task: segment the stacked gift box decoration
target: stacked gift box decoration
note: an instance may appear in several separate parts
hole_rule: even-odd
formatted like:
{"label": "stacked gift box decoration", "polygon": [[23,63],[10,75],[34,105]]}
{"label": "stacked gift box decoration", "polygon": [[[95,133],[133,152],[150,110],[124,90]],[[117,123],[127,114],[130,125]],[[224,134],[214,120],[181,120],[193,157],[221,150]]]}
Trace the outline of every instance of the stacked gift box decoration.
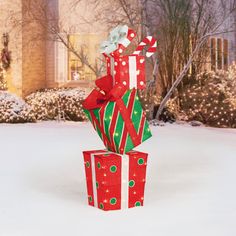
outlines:
{"label": "stacked gift box decoration", "polygon": [[101,46],[101,51],[106,59],[107,69],[107,75],[95,81],[96,86],[85,100],[83,104],[84,110],[96,131],[105,145],[106,149],[87,151],[83,151],[88,195],[88,204],[99,208],[103,210],[115,210],[139,206],[143,206],[146,177],[146,170],[148,153],[136,151],[132,150],[146,140],[151,137],[151,134],[146,117],[139,100],[137,89],[145,89],[146,82],[145,77],[145,56],[139,54],[147,47],[146,56],[149,57],[156,51],[157,43],[153,37],[149,36],[142,41],[132,55],[123,55],[124,51],[136,35],[134,31],[126,26],[119,26],[110,32],[108,41],[103,42]]}

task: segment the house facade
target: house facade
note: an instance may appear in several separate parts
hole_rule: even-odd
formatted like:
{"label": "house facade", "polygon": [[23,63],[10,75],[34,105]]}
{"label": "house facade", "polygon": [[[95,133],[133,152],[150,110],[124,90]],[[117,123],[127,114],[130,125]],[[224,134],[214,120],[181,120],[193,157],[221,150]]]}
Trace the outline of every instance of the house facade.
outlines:
{"label": "house facade", "polygon": [[9,33],[9,49],[11,53],[12,60],[11,67],[6,73],[7,86],[9,91],[14,93],[20,96],[23,96],[32,92],[41,87],[45,87],[46,83],[45,76],[45,57],[46,47],[45,43],[41,40],[36,43],[38,44],[29,44],[32,35],[36,32],[42,32],[43,34],[44,29],[38,25],[27,25],[27,24],[20,26],[12,24],[9,24],[10,18],[14,15],[16,22],[23,22],[27,17],[24,13],[23,9],[22,0],[11,0],[7,1],[0,1],[0,19],[3,24],[0,24],[0,35],[3,35],[3,33]]}
{"label": "house facade", "polygon": [[[89,1],[83,0],[79,2],[79,6],[74,6],[76,10],[72,9],[74,0],[37,0],[37,4],[46,7],[43,12],[47,16],[38,21],[36,10],[36,21],[26,24],[20,24],[28,21],[29,15],[27,12],[27,3],[31,0],[9,0],[0,2],[0,20],[7,23],[0,24],[0,36],[4,33],[9,33],[10,38],[9,47],[12,57],[12,61],[10,70],[8,70],[6,75],[8,90],[22,97],[24,97],[37,90],[45,88],[66,87],[79,87],[89,89],[94,86],[94,81],[96,77],[92,70],[76,56],[62,43],[55,39],[49,39],[50,29],[57,26],[61,35],[72,43],[74,48],[87,57],[92,65],[101,63],[99,59],[99,43],[105,39],[108,31],[106,27],[94,18],[93,12],[99,10],[93,5],[88,3]],[[235,61],[236,50],[235,52],[236,37],[235,33],[227,33],[210,39],[211,54],[208,68],[212,70],[219,69],[227,69],[229,65]],[[13,24],[10,16],[14,12],[14,19]],[[52,28],[52,21],[55,24]]]}
{"label": "house facade", "polygon": [[[74,87],[91,88],[94,84],[95,74],[86,66],[64,45],[56,40],[47,37],[51,31],[46,27],[54,27],[51,22],[47,22],[51,21],[50,17],[60,25],[63,30],[60,34],[64,36],[67,40],[74,43],[74,47],[79,50],[84,46],[85,52],[89,56],[88,60],[93,64],[99,55],[99,43],[106,38],[107,32],[105,28],[95,22],[93,24],[85,23],[85,19],[88,19],[93,9],[89,8],[85,1],[82,1],[77,11],[72,11],[73,0],[37,0],[37,4],[46,8],[44,10],[48,15],[47,21],[41,18],[42,22],[32,21],[28,14],[27,4],[30,0],[10,0],[0,2],[0,20],[6,24],[0,24],[0,36],[5,33],[9,33],[9,49],[12,59],[10,68],[6,73],[7,86],[9,91],[23,97],[37,90],[45,88],[66,87]],[[28,19],[30,23],[24,24]],[[80,15],[84,16],[81,18],[77,17]],[[13,19],[10,18],[14,15]],[[70,14],[74,12],[74,15]]]}

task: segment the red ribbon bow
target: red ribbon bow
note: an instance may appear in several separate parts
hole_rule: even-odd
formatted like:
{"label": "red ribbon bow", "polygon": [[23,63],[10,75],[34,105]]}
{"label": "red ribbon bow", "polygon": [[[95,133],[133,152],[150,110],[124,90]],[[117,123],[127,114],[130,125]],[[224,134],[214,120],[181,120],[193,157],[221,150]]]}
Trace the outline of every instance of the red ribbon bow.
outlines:
{"label": "red ribbon bow", "polygon": [[83,103],[83,107],[88,110],[90,110],[102,107],[104,104],[110,101],[115,101],[119,99],[123,96],[126,91],[126,87],[122,84],[117,84],[113,87],[113,80],[111,75],[107,75],[105,76],[100,78],[95,81],[97,88],[92,90],[92,91],[84,101]]}
{"label": "red ribbon bow", "polygon": [[[125,126],[135,147],[141,143],[142,136],[138,134],[135,128],[131,119],[131,110],[126,107],[122,99],[122,97],[125,93],[127,91],[126,87],[122,84],[117,84],[113,86],[112,77],[110,74],[99,79],[97,79],[95,83],[100,90],[94,89],[85,100],[83,104],[84,109],[89,110],[92,119],[101,132],[104,142],[109,146],[112,151],[116,151],[115,147],[112,143],[108,138],[104,130],[103,123],[104,122],[100,123],[94,114],[92,109],[100,108],[104,107],[105,104],[111,101],[116,101],[119,108],[120,113],[122,117],[125,122]],[[119,153],[123,154],[124,150],[122,149]],[[134,88],[132,91],[134,92]]]}

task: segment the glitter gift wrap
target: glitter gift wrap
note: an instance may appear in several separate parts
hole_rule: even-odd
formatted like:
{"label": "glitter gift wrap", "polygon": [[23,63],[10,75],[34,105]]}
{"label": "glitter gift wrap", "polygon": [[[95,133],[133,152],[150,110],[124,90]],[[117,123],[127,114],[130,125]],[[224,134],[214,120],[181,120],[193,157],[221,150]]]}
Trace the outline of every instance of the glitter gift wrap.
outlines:
{"label": "glitter gift wrap", "polygon": [[146,179],[147,153],[135,151],[131,151],[123,155],[105,151],[107,150],[98,150],[94,151],[83,151],[88,197],[88,204],[106,211],[111,210],[115,210],[135,207],[138,206],[143,206],[144,198],[144,191]]}
{"label": "glitter gift wrap", "polygon": [[111,74],[115,83],[122,83],[128,88],[126,89],[132,88],[145,89],[146,87],[145,72],[145,57],[143,56],[132,55],[128,56],[121,56],[116,54],[112,54],[114,56],[110,57],[106,56],[107,68],[107,74]]}
{"label": "glitter gift wrap", "polygon": [[102,89],[103,94],[95,88],[88,97],[84,101],[83,105],[86,114],[97,132],[107,148],[110,151],[122,154],[131,150],[152,136],[147,122],[145,113],[142,108],[135,89],[128,90],[121,84],[116,85],[111,89],[110,80],[109,76],[106,76],[96,81],[96,85]]}
{"label": "glitter gift wrap", "polygon": [[156,39],[151,36],[145,37],[136,49],[131,55],[121,55],[136,35],[134,31],[126,26],[118,26],[110,32],[109,38],[101,44],[101,51],[106,58],[107,70],[107,74],[111,75],[113,80],[113,84],[122,83],[125,85],[127,89],[137,88],[138,89],[145,89],[146,85],[145,72],[145,63],[146,59],[145,56],[140,55],[146,45],[148,48],[146,54],[147,57],[150,57],[156,51],[157,43]]}

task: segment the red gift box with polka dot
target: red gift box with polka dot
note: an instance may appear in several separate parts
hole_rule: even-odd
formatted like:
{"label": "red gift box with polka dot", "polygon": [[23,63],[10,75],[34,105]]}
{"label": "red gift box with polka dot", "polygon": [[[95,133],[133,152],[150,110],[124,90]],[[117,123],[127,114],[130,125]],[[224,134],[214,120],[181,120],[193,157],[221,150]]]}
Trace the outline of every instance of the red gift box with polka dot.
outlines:
{"label": "red gift box with polka dot", "polygon": [[107,65],[107,74],[112,75],[114,83],[114,84],[121,83],[126,86],[127,89],[137,88],[138,89],[145,89],[146,85],[145,72],[145,57],[140,55],[114,55],[112,52],[113,57],[106,57]]}
{"label": "red gift box with polka dot", "polygon": [[[135,38],[136,34],[132,29],[128,29],[127,36],[126,34],[127,39],[124,44],[122,43],[118,43],[117,49],[110,53],[105,53],[105,50],[103,53],[106,59],[107,69],[107,74],[112,76],[114,84],[122,83],[128,89],[136,88],[137,89],[146,89],[145,62],[145,57],[149,57],[155,53],[157,46],[157,42],[155,38],[151,36],[145,37],[139,44],[135,51],[130,55],[122,55],[131,41]],[[146,47],[146,52],[145,56],[140,55]]]}
{"label": "red gift box with polka dot", "polygon": [[123,155],[103,150],[96,150],[92,151],[83,151],[87,188],[88,200],[88,204],[106,211],[111,210],[115,210],[139,206],[143,206],[144,198],[144,192],[146,179],[147,153],[136,151],[131,151]]}

